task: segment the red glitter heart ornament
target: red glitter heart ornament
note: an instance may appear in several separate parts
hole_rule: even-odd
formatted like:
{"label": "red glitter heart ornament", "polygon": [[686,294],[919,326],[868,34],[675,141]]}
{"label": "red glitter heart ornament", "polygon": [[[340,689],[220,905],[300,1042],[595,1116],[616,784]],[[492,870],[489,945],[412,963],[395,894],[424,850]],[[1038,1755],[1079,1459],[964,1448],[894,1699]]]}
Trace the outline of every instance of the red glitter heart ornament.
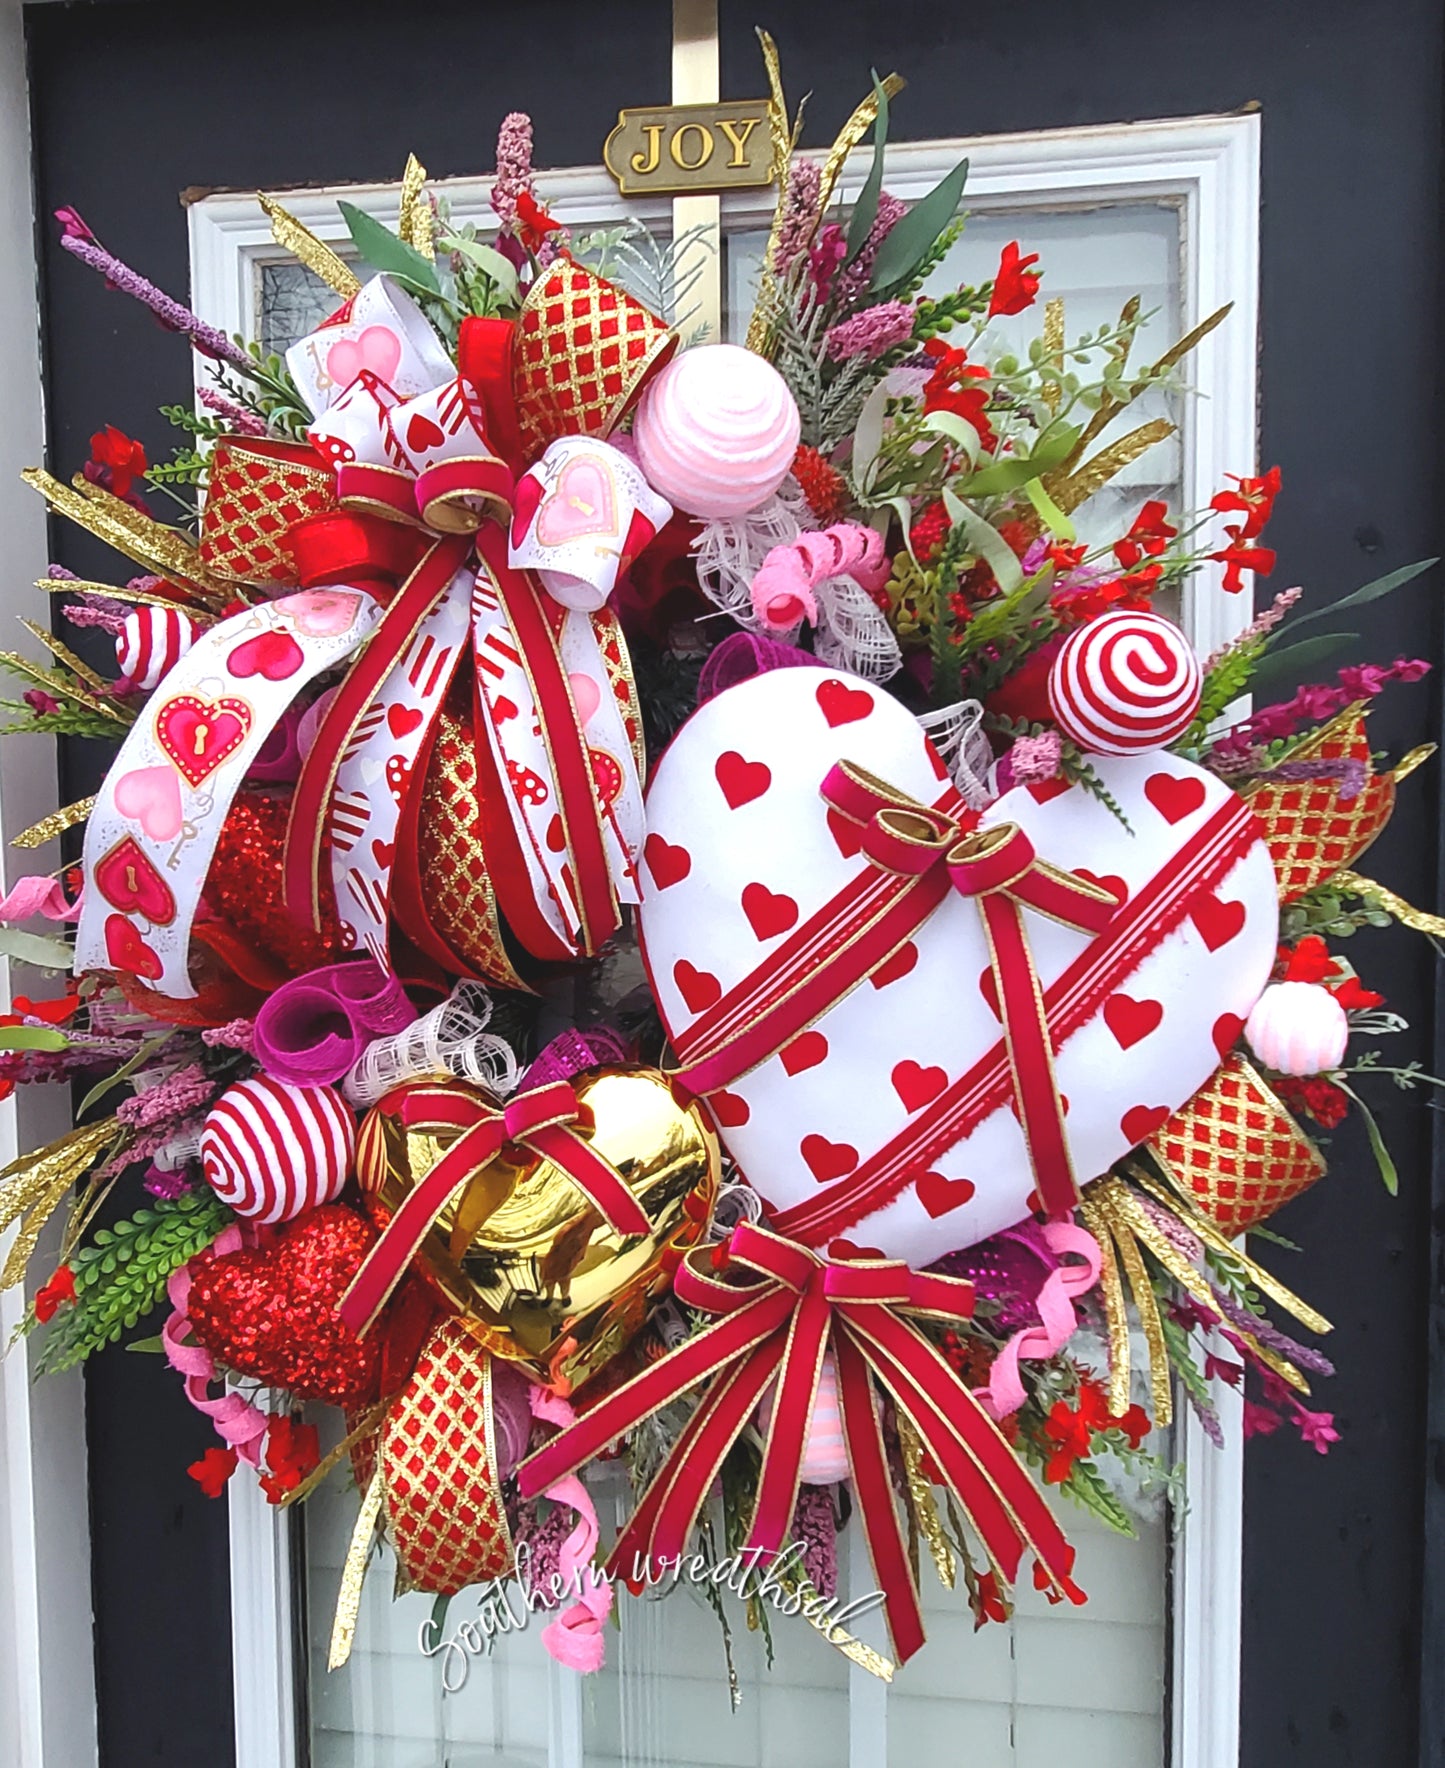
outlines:
{"label": "red glitter heart ornament", "polygon": [[225,1367],[300,1397],[340,1406],[355,1406],[375,1393],[383,1334],[359,1340],[333,1311],[377,1238],[367,1219],[341,1204],[316,1209],[277,1233],[269,1246],[227,1254],[195,1267],[187,1310],[195,1337]]}

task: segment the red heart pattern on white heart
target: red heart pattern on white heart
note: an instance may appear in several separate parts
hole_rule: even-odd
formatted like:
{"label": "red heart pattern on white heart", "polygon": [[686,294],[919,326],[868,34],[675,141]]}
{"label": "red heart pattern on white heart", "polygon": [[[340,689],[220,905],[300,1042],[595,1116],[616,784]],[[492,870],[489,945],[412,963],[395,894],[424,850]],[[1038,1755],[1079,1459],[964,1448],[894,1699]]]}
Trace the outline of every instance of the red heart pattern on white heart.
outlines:
{"label": "red heart pattern on white heart", "polygon": [[[997,1056],[1003,1031],[978,985],[990,962],[977,904],[952,893],[898,953],[813,1023],[819,1043],[790,1047],[728,1083],[715,1112],[726,1145],[787,1231],[822,1248],[841,1236],[920,1266],[999,1231],[1030,1213],[1035,1184],[1012,1098],[1005,1098],[880,1204],[830,1211],[880,1150],[931,1112],[937,1095]],[[703,705],[658,764],[647,798],[649,853],[665,857],[640,911],[644,949],[662,1017],[674,1041],[802,929],[870,861],[832,827],[819,788],[830,767],[845,758],[930,805],[944,797],[938,756],[909,712],[877,687],[831,671],[777,670],[743,683]],[[1081,1184],[1106,1171],[1158,1117],[1184,1103],[1217,1067],[1216,1027],[1248,1013],[1272,969],[1278,926],[1275,874],[1267,851],[1224,783],[1177,757],[1164,753],[1094,761],[1129,826],[1082,789],[1010,792],[984,813],[984,824],[1017,821],[1045,860],[1117,883],[1134,916],[1210,830],[1234,830],[1210,871],[1173,889],[1165,934],[1119,960],[1055,1055],[1057,1087],[1071,1101],[1065,1129]],[[1092,938],[1025,910],[1025,928],[1044,991],[1083,969]]]}

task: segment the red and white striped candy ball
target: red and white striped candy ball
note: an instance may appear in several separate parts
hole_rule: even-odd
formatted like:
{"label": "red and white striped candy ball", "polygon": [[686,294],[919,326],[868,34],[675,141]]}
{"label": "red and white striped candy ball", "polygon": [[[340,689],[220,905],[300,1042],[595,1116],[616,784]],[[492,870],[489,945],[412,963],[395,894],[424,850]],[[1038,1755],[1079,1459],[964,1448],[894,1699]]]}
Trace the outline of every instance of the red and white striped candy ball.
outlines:
{"label": "red and white striped candy ball", "polygon": [[287,1221],[338,1197],[352,1168],[357,1138],[356,1118],[342,1095],[332,1086],[292,1085],[259,1076],[235,1084],[224,1093],[207,1115],[201,1139],[201,1162],[205,1180],[237,1214],[264,1225]]}
{"label": "red and white striped candy ball", "polygon": [[192,647],[200,635],[201,628],[190,617],[176,609],[146,604],[134,609],[125,616],[122,630],[115,639],[117,662],[123,675],[139,688],[153,689]]}
{"label": "red and white striped candy ball", "polygon": [[1189,641],[1173,623],[1153,613],[1117,611],[1099,616],[1070,635],[1053,661],[1049,677],[1049,697],[1057,727],[1084,751],[1108,755],[1124,755],[1160,749],[1183,733],[1196,717],[1202,690],[1202,670]]}

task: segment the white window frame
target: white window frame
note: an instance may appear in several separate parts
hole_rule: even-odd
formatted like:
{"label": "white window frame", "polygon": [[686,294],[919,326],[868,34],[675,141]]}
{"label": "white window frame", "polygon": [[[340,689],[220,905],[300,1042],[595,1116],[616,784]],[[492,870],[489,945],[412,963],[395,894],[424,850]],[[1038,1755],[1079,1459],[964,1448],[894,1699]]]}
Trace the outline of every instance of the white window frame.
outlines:
{"label": "white window frame", "polygon": [[[1255,470],[1258,294],[1259,116],[1241,114],[895,145],[889,149],[888,188],[906,201],[924,194],[964,151],[971,157],[967,208],[1047,211],[1155,199],[1177,204],[1181,214],[1181,297],[1184,328],[1229,302],[1231,317],[1198,346],[1189,364],[1189,383],[1203,391],[1184,434],[1183,506],[1201,508],[1229,473]],[[1171,1561],[1171,1768],[1223,1768],[1238,1758],[1240,1621],[1242,1590],[1242,1437],[1237,1396],[1223,1389],[1218,1398],[1227,1447],[1214,1449],[1187,1408],[1179,1419],[1188,1521],[1174,1533]],[[290,1531],[250,1480],[229,1486],[237,1768],[296,1768],[297,1714]],[[251,332],[260,265],[282,259],[254,193],[223,193],[197,200],[189,209],[193,307],[228,332]],[[665,199],[623,201],[599,166],[538,173],[539,194],[566,225],[587,229],[626,215],[666,228],[672,207]],[[365,184],[284,192],[285,206],[328,244],[347,241],[336,198],[393,222],[398,186]],[[1218,567],[1199,572],[1187,587],[1181,616],[1195,646],[1206,654],[1239,631],[1251,616],[1250,597],[1223,594]],[[850,1672],[850,1760],[853,1768],[875,1768],[886,1759],[886,1688],[861,1670]],[[554,1676],[549,1768],[583,1768],[580,1678]],[[490,225],[489,179],[436,180],[456,221]],[[724,232],[767,224],[772,192],[745,192],[722,199]],[[842,176],[845,195],[861,186],[869,156],[859,149]]]}

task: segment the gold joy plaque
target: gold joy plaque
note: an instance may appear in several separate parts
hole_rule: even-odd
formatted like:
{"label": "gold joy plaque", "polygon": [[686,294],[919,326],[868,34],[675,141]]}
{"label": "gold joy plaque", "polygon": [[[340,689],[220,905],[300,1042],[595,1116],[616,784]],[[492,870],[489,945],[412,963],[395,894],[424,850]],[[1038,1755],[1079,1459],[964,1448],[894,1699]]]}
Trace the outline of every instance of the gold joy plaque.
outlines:
{"label": "gold joy plaque", "polygon": [[771,150],[767,121],[767,100],[623,109],[603,148],[603,160],[624,194],[703,193],[768,185],[772,177]]}

